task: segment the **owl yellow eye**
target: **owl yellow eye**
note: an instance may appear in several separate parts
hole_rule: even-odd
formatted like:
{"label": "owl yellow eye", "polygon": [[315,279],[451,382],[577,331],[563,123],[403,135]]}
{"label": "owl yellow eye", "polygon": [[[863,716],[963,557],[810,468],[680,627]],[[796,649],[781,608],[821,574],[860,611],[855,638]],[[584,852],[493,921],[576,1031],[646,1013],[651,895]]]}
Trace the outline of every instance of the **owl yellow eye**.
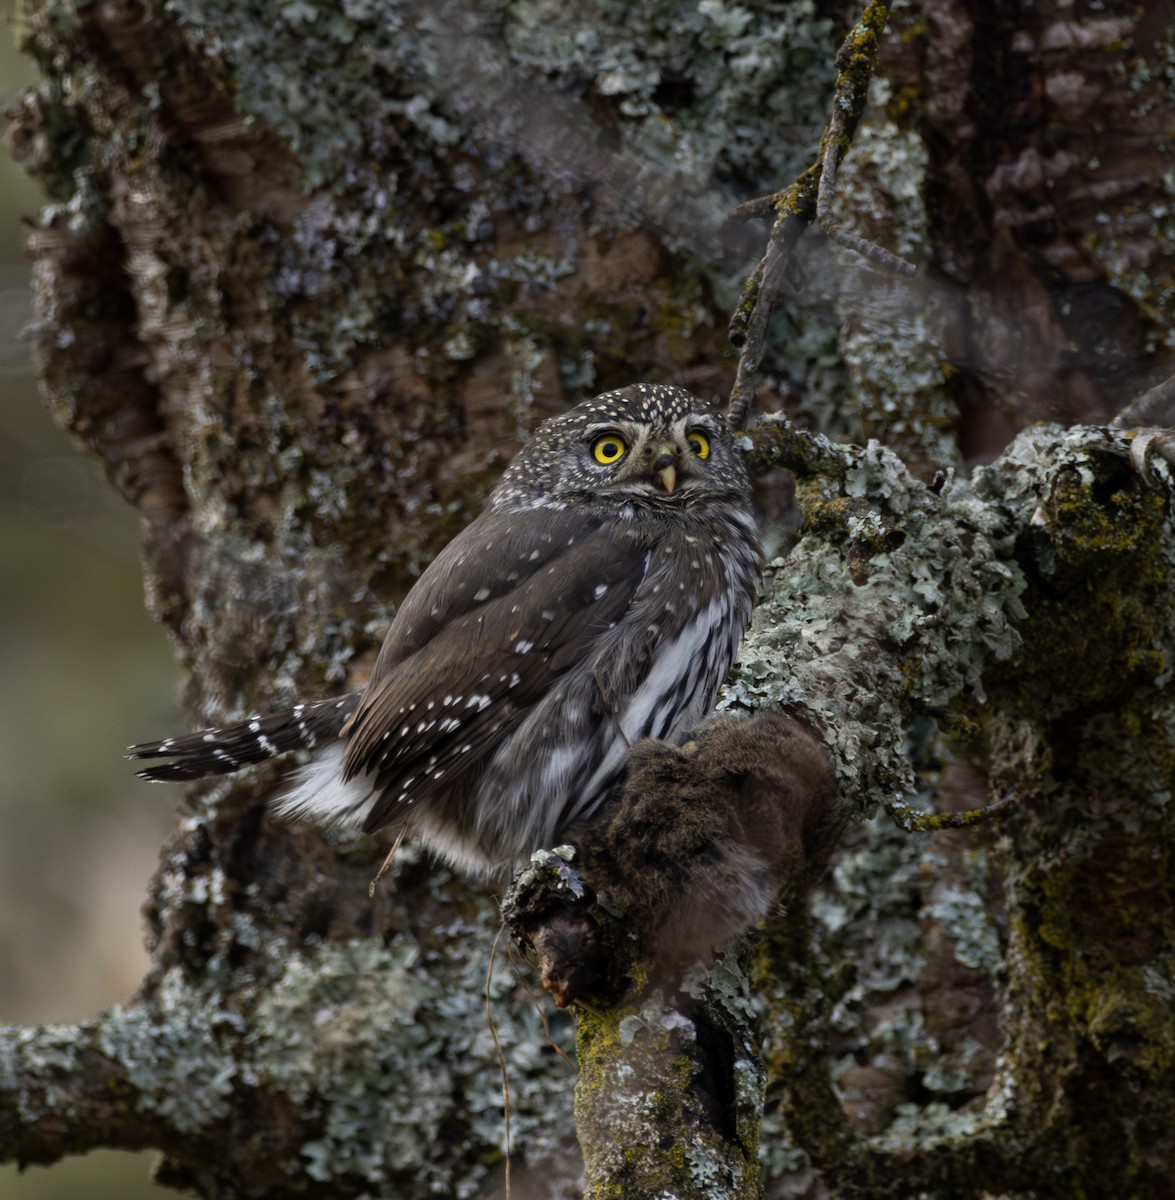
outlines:
{"label": "owl yellow eye", "polygon": [[607,465],[617,462],[625,453],[628,447],[624,439],[614,434],[607,434],[595,440],[591,448],[592,454],[596,462]]}
{"label": "owl yellow eye", "polygon": [[708,438],[702,433],[698,431],[694,431],[688,434],[687,439],[688,444],[693,453],[699,458],[704,460],[709,457],[710,449],[710,444]]}

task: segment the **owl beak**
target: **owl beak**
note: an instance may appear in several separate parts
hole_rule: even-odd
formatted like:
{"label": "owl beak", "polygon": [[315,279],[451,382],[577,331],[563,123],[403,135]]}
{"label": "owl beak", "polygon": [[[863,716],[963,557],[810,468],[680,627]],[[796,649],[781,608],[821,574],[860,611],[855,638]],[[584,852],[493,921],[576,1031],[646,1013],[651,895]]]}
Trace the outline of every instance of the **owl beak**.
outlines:
{"label": "owl beak", "polygon": [[652,472],[660,481],[666,493],[672,493],[676,487],[678,458],[676,453],[665,447],[661,447],[655,452],[655,456],[652,466]]}

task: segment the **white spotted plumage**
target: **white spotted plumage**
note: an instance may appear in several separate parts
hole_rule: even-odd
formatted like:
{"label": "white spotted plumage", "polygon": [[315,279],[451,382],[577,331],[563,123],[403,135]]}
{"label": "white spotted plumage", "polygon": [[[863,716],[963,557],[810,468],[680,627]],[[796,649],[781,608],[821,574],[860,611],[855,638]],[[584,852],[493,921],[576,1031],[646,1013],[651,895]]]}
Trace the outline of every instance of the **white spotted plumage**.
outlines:
{"label": "white spotted plumage", "polygon": [[[622,779],[631,744],[642,737],[680,738],[709,711],[748,622],[761,564],[745,471],[730,428],[707,405],[679,389],[639,385],[600,396],[545,424],[507,469],[481,516],[443,550],[404,599],[364,693],[260,719],[258,728],[229,727],[195,750],[190,739],[171,739],[139,751],[180,760],[144,773],[156,778],[191,778],[201,765],[220,771],[300,745],[320,746],[277,807],[283,815],[368,831],[391,823],[421,837],[438,854],[472,873],[489,873],[522,861],[533,849],[555,843],[573,821],[592,817]],[[592,447],[601,436],[609,441],[607,461],[593,457]]]}

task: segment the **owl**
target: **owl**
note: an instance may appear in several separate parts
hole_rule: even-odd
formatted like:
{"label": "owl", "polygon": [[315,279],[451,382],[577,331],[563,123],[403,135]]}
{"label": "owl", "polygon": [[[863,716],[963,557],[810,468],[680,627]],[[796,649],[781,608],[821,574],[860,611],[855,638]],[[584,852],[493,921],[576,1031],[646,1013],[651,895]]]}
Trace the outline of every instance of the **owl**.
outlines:
{"label": "owl", "polygon": [[480,515],[449,543],[419,578],[396,613],[365,689],[231,725],[132,748],[131,757],[171,759],[138,772],[149,780],[182,780],[223,773],[302,747],[312,754],[275,805],[279,815],[367,833],[389,825],[422,840],[437,856],[473,877],[492,876],[522,864],[535,849],[556,845],[570,825],[596,815],[625,774],[630,748],[642,738],[678,741],[711,709],[749,621],[763,562],[745,468],[730,425],[707,404],[677,387],[638,384],[597,396],[542,424],[504,472]]}

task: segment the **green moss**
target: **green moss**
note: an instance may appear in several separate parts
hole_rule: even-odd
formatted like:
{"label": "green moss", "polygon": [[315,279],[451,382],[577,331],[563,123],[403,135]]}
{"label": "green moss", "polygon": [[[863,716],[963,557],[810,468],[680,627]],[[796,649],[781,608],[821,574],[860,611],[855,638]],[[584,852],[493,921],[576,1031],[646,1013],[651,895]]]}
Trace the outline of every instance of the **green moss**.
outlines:
{"label": "green moss", "polygon": [[[586,1195],[598,1199],[611,1196],[672,1194],[686,1200],[741,1200],[759,1196],[757,1148],[761,1082],[755,1063],[757,1056],[748,1026],[746,980],[739,972],[719,966],[711,982],[697,984],[698,1005],[687,1008],[665,1003],[659,993],[634,990],[622,1005],[580,1015],[578,1047],[580,1074],[576,1089],[576,1118],[585,1157]],[[735,1039],[734,1111],[713,1111],[714,1088],[721,1085],[710,1072],[730,1070],[723,1054],[705,1067],[699,1062],[710,1053],[702,1045],[697,1021],[702,1020]],[[737,1132],[733,1140],[720,1129],[732,1118]]]}
{"label": "green moss", "polygon": [[[1175,1098],[1161,1083],[1171,1069],[1173,1040],[1169,1001],[1175,982],[1168,948],[1175,940],[1175,866],[1169,849],[1175,840],[1175,712],[1167,683],[1175,657],[1175,603],[1169,582],[1174,556],[1166,499],[1127,462],[1125,441],[1110,450],[1093,431],[1070,437],[1076,443],[1060,469],[1043,476],[1034,470],[1038,451],[1054,434],[1042,429],[1012,455],[1029,470],[1011,490],[1030,516],[1018,549],[1029,582],[1024,650],[993,675],[994,715],[986,723],[997,786],[1019,790],[1022,805],[1008,823],[1002,865],[1007,874],[1010,940],[1005,1018],[1013,1017],[1004,1087],[1031,1126],[1025,1141],[1054,1149],[1039,1152],[1040,1194],[1145,1194],[1156,1184],[1147,1149],[1162,1143],[1175,1117]],[[1090,1110],[1085,1098],[1096,1092],[1113,1102]]]}

